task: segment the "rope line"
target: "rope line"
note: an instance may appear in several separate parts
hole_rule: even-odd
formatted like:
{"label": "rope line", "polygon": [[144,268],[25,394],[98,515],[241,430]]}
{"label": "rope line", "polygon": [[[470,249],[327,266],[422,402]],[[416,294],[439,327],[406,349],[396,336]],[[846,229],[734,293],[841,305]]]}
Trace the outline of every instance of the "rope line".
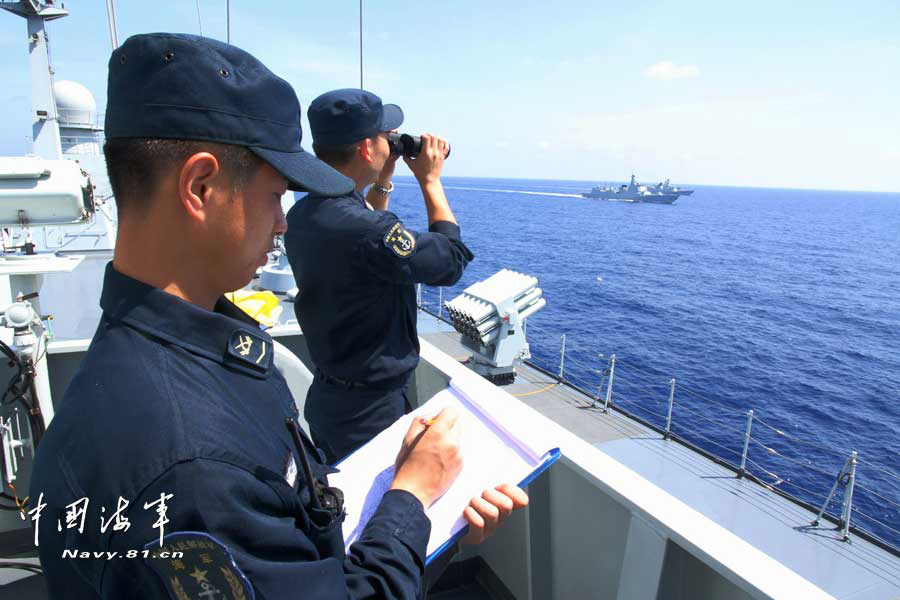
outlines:
{"label": "rope line", "polygon": [[870,494],[877,497],[883,501],[888,503],[900,509],[900,503],[893,500],[889,499],[868,487],[860,483],[857,478],[854,484],[856,488],[859,488],[864,490]]}
{"label": "rope line", "polygon": [[737,433],[742,436],[745,434],[745,429],[729,425],[723,422],[713,418],[693,409],[682,403],[675,401],[673,408],[673,420],[675,413],[675,408],[678,407],[708,421]]}
{"label": "rope line", "polygon": [[777,456],[783,459],[797,464],[817,472],[826,476],[826,477],[833,478],[837,476],[835,473],[828,472],[811,464],[804,463],[798,460],[783,454],[777,450],[764,444],[751,435],[751,441],[766,450],[770,454]]}
{"label": "rope line", "polygon": [[[665,422],[667,416],[650,408],[668,402],[670,379],[651,367],[643,367],[617,354],[614,388],[610,400],[642,414],[651,415]],[[672,427],[673,432],[682,434],[686,439],[697,438],[740,458],[742,453],[702,433],[694,427],[674,418],[676,413],[683,411],[743,438],[745,427],[733,425],[721,420],[729,415],[746,419],[746,412],[724,402],[701,394],[681,382],[676,382],[676,394],[685,393],[681,399],[676,396]],[[607,354],[600,354],[590,342],[566,336],[564,382],[579,388],[593,401],[595,390],[600,386],[600,402],[604,399],[603,386],[608,384],[608,375],[603,375],[609,364]],[[527,335],[532,346],[545,351],[531,358],[530,363],[557,374],[560,364],[561,334],[542,324],[528,320]],[[765,467],[757,460],[747,457],[746,471],[772,480],[761,484],[770,489],[790,487],[819,504],[828,500],[825,494],[783,477]],[[799,445],[839,457],[846,457],[847,451],[797,436],[810,433],[804,428],[790,433],[756,414],[753,423],[762,425],[763,429],[790,445]],[[815,472],[833,482],[839,471],[828,471],[807,459],[797,459],[768,444],[757,433],[749,439],[768,454]],[[855,485],[874,499],[899,510],[900,503],[857,481]],[[900,482],[900,474],[874,463],[858,459],[858,465]],[[422,286],[422,306],[434,305],[436,311],[440,292],[437,287]],[[900,531],[854,506],[856,514],[898,535]],[[545,392],[561,384],[555,380],[538,389],[513,395],[517,397],[527,397]],[[706,413],[694,405],[695,401],[721,408],[724,414]],[[836,494],[826,505],[826,512],[834,516],[833,506],[840,503]],[[455,295],[447,288],[444,300],[451,300]],[[595,373],[597,380],[587,381]]]}
{"label": "rope line", "polygon": [[[642,411],[659,417],[665,421],[666,416],[656,412],[649,409],[642,405],[638,404],[638,408]],[[620,396],[617,397],[616,392],[613,392],[611,398],[620,404],[625,403],[633,403],[637,401],[627,399],[629,400],[624,399]]]}
{"label": "rope line", "polygon": [[546,391],[559,384],[557,381],[552,383],[548,384],[542,388],[528,392],[516,394],[512,394],[513,396],[518,397],[525,397],[541,393]]}
{"label": "rope line", "polygon": [[900,530],[896,529],[874,517],[860,510],[854,506],[850,511],[857,513],[862,516],[866,518],[899,535],[900,535]]}
{"label": "rope line", "polygon": [[660,390],[655,390],[645,385],[626,379],[620,381],[617,372],[616,382],[619,383],[623,386],[635,386],[640,388],[651,395],[656,396],[655,401],[660,402],[667,402],[668,398],[668,391],[664,394],[660,394]]}
{"label": "rope line", "polygon": [[801,439],[785,433],[784,431],[773,426],[761,418],[754,415],[754,423],[758,423],[771,430],[778,435],[782,436],[795,442],[825,451],[837,454],[846,458],[847,453],[842,451],[819,444]]}
{"label": "rope line", "polygon": [[630,362],[630,359],[622,359],[617,354],[617,364],[622,364],[629,368],[632,368],[643,372],[649,376],[654,377],[662,377],[661,374],[652,372],[648,368],[639,366],[635,364]]}
{"label": "rope line", "polygon": [[[784,479],[776,473],[770,471],[764,467],[759,463],[752,459],[748,455],[747,460],[747,465],[754,465],[760,470],[767,475],[777,481],[772,485],[777,485],[785,481]],[[752,472],[749,468],[748,471]]]}
{"label": "rope line", "polygon": [[812,496],[823,500],[827,500],[827,497],[824,493],[812,490],[801,485],[789,479],[782,479],[783,483],[804,491]]}
{"label": "rope line", "polygon": [[[680,390],[693,397],[708,403],[714,404],[726,410],[726,411],[741,414],[740,409],[725,404],[719,401],[708,398],[690,389],[680,382],[676,382],[676,393],[680,388]],[[742,413],[746,415],[746,410]]]}
{"label": "rope line", "polygon": [[887,469],[876,464],[869,462],[868,460],[864,461],[857,459],[857,464],[860,465],[866,464],[869,467],[881,472],[896,480],[900,483],[900,477]]}
{"label": "rope line", "polygon": [[[695,430],[685,427],[682,424],[678,424],[678,429],[686,430],[696,436],[706,440],[715,445],[726,450],[731,453],[740,457],[741,453],[718,442],[710,438],[699,433]],[[676,425],[673,421],[673,430],[676,429],[675,426]]]}

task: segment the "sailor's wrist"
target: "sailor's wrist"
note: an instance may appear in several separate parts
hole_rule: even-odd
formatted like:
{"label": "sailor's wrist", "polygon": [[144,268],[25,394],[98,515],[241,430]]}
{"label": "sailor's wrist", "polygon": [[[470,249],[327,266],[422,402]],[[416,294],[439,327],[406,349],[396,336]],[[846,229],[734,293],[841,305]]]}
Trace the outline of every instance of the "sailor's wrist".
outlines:
{"label": "sailor's wrist", "polygon": [[395,480],[390,487],[390,491],[402,491],[418,500],[422,504],[423,510],[428,508],[434,501],[433,495],[428,492],[427,490],[411,481],[401,480]]}
{"label": "sailor's wrist", "polygon": [[423,193],[426,197],[426,199],[431,195],[443,193],[443,187],[439,176],[432,179],[426,179],[424,178],[419,181],[420,186]]}
{"label": "sailor's wrist", "polygon": [[377,193],[383,196],[387,196],[396,189],[389,178],[387,181],[377,181],[373,184],[372,189]]}

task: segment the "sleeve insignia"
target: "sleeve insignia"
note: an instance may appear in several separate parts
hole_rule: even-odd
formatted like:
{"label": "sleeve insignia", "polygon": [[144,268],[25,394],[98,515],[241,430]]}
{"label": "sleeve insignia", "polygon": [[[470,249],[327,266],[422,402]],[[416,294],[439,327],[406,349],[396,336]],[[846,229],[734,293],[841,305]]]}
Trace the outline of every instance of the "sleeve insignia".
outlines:
{"label": "sleeve insignia", "polygon": [[237,329],[232,332],[227,343],[226,354],[231,361],[254,372],[266,373],[273,362],[273,346],[271,340],[261,332],[248,329]]}
{"label": "sleeve insignia", "polygon": [[415,251],[416,243],[415,237],[406,229],[402,223],[398,221],[390,228],[384,237],[384,245],[401,258],[407,258]]}
{"label": "sleeve insignia", "polygon": [[235,562],[227,547],[212,536],[201,532],[178,532],[165,535],[162,546],[155,539],[143,547],[151,553],[143,562],[159,576],[171,600],[203,600],[209,598],[220,600],[255,600],[255,595],[252,586]]}

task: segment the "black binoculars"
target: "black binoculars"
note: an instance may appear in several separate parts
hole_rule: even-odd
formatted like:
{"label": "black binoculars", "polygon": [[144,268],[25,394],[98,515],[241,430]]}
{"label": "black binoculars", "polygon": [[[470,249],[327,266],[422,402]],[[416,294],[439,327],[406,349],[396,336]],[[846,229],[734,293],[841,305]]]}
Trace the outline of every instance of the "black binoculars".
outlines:
{"label": "black binoculars", "polygon": [[[421,151],[421,137],[408,134],[388,133],[388,139],[391,155],[413,157],[418,156]],[[450,148],[448,147],[445,158],[449,157],[450,153]]]}

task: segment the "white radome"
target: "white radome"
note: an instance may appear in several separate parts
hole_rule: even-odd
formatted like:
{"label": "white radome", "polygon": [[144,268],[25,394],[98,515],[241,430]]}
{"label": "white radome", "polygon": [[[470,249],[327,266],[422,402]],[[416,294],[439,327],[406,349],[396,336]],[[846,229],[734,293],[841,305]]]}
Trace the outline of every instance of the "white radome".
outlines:
{"label": "white radome", "polygon": [[59,116],[59,122],[61,127],[82,126],[94,126],[97,107],[94,97],[86,87],[76,81],[61,80],[54,83],[54,93]]}

